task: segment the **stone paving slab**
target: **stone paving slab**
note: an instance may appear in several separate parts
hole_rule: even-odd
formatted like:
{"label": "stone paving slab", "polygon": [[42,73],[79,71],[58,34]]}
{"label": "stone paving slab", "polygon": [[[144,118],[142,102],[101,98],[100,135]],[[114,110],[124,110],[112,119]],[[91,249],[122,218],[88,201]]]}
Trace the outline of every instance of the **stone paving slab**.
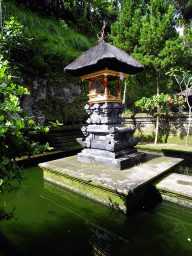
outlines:
{"label": "stone paving slab", "polygon": [[156,185],[156,188],[165,190],[182,195],[187,196],[192,198],[192,176],[179,174],[176,173],[172,173],[162,180]]}

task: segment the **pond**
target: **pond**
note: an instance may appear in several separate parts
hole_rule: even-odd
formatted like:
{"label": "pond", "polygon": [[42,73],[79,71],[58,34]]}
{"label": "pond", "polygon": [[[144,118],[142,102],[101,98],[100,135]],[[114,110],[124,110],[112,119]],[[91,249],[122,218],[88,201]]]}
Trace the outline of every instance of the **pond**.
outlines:
{"label": "pond", "polygon": [[192,255],[192,210],[170,203],[164,201],[153,209],[148,211],[144,208],[137,213],[127,216],[119,212],[92,200],[81,196],[69,190],[48,183],[44,183],[43,176],[43,172],[39,167],[34,168],[29,168],[26,173],[26,180],[24,180],[21,188],[15,188],[12,192],[4,194],[1,198],[1,203],[0,207],[4,206],[5,211],[8,212],[14,207],[16,207],[15,214],[18,220],[4,221],[0,221],[0,238],[1,244],[0,251],[0,255],[6,256],[11,255],[18,255],[22,256],[27,255],[47,256],[52,255],[56,256],[65,255],[81,255],[85,256],[94,255],[120,255],[141,256],[161,255],[187,256]]}

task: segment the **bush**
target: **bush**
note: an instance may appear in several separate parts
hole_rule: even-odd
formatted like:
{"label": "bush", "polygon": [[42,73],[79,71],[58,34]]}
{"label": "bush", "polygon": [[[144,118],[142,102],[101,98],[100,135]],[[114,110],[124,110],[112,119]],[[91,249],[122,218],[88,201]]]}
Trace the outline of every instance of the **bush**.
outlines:
{"label": "bush", "polygon": [[[19,97],[25,94],[29,94],[27,89],[13,83],[11,74],[8,71],[8,61],[3,61],[3,57],[1,55],[0,60],[0,193],[6,191],[10,192],[13,188],[12,183],[13,180],[18,180],[20,184],[24,176],[23,169],[18,166],[16,160],[17,157],[27,156],[29,157],[37,153],[50,149],[48,143],[42,146],[35,142],[29,140],[29,136],[23,134],[22,130],[28,127],[28,131],[32,130],[35,131],[47,132],[47,129],[40,125],[36,125],[34,121],[25,116],[20,108],[19,103],[20,105]],[[2,218],[9,219],[12,215],[4,213],[3,209],[0,209],[0,219]]]}

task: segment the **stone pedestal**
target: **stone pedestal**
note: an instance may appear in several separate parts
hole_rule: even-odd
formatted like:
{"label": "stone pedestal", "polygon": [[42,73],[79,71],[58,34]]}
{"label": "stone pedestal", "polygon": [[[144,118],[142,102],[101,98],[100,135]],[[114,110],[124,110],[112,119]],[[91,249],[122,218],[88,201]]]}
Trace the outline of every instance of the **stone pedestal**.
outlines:
{"label": "stone pedestal", "polygon": [[86,138],[77,138],[77,140],[84,148],[81,153],[78,154],[78,161],[90,163],[94,163],[99,165],[103,165],[121,170],[141,162],[145,160],[145,153],[140,153],[134,148],[141,139],[141,137],[137,137],[133,139],[133,135],[137,127],[133,126],[128,128],[123,124],[124,118],[119,116],[124,110],[126,106],[125,104],[111,103],[97,103],[92,106],[87,104],[85,108],[87,112],[90,116],[86,122],[90,124],[87,126],[83,126],[81,130]]}
{"label": "stone pedestal", "polygon": [[[146,157],[146,153],[140,152],[130,153],[130,151],[128,155],[126,151],[124,152],[122,151],[119,153],[124,155],[123,157],[115,158],[106,157],[106,152],[101,152],[102,150],[97,150],[97,151],[93,152],[93,151],[88,149],[84,149],[81,153],[78,154],[78,161],[95,164],[101,165],[112,168],[120,170],[127,169],[127,168],[144,161]],[[97,155],[98,152],[99,151],[99,154]],[[133,150],[136,151],[136,149]]]}

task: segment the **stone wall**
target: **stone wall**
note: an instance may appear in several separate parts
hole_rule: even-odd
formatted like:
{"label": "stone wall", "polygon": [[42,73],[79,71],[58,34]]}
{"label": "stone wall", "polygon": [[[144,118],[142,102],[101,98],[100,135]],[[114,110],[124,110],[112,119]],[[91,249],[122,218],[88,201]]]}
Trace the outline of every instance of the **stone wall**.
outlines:
{"label": "stone wall", "polygon": [[[47,84],[47,81],[44,79],[38,79],[33,81],[32,86],[29,86],[25,84],[21,84],[29,90],[30,94],[22,96],[20,100],[21,100],[21,107],[28,116],[38,123],[40,123],[46,120],[46,117],[42,110],[38,105],[40,104],[37,104],[43,101],[46,105],[50,106],[50,103],[48,97],[49,94],[49,98],[55,99],[55,102],[69,103],[72,102],[75,97],[81,94],[82,90],[79,84],[71,83],[67,83],[63,84],[62,82],[59,82],[51,84]],[[57,111],[58,106],[55,106],[55,111]]]}
{"label": "stone wall", "polygon": [[[178,113],[173,116],[172,114],[167,118],[161,120],[160,125],[160,133],[163,134],[175,135],[179,136],[186,135],[188,127],[189,117],[187,113]],[[146,134],[151,134],[156,131],[155,130],[156,126],[155,120],[152,116],[140,114],[130,117],[125,117],[125,124],[129,126],[134,125],[136,125],[137,129]],[[192,126],[190,129],[190,134],[192,134]]]}

